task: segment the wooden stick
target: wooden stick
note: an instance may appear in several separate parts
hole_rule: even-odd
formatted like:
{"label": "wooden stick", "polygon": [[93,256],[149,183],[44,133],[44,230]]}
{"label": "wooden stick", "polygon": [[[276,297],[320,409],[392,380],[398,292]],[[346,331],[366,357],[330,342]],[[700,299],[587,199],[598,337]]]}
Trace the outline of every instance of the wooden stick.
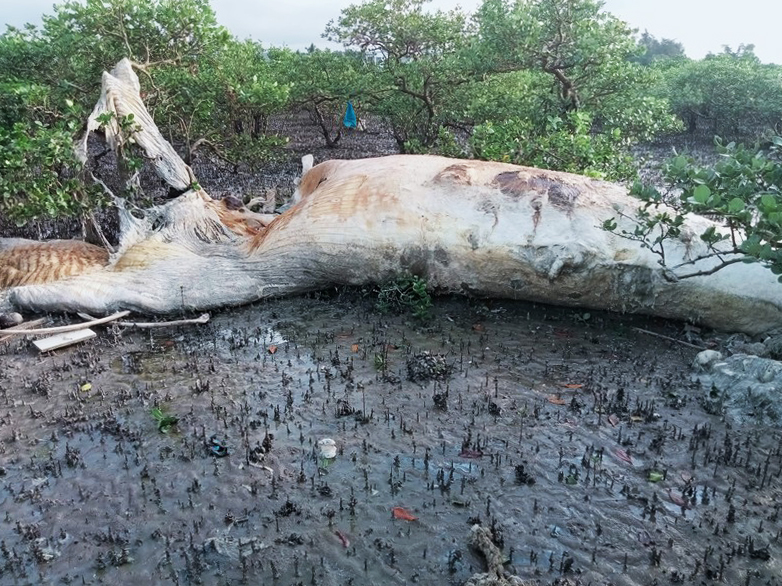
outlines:
{"label": "wooden stick", "polygon": [[130,311],[121,311],[106,317],[79,324],[71,324],[73,325],[37,329],[15,330],[12,328],[0,330],[0,334],[19,335],[33,335],[52,334],[76,331],[118,320],[130,314]]}
{"label": "wooden stick", "polygon": [[[49,320],[46,318],[42,318],[26,322],[7,328],[10,330],[17,330],[25,328],[34,327],[42,324]],[[14,337],[11,334],[0,337],[0,343],[4,342]]]}
{"label": "wooden stick", "polygon": [[[197,318],[162,322],[133,322],[121,321],[117,322],[117,325],[125,327],[134,327],[142,329],[148,329],[168,327],[173,327],[182,325],[203,324],[208,323],[210,319],[210,313],[205,313]],[[93,317],[83,313],[77,314],[84,319],[94,319]]]}
{"label": "wooden stick", "polygon": [[685,341],[680,340],[660,334],[651,331],[636,327],[633,328],[633,329],[640,332],[663,339],[681,344],[685,346],[693,348],[699,350],[705,350],[708,349]]}
{"label": "wooden stick", "polygon": [[118,326],[133,327],[144,329],[171,327],[183,325],[202,324],[209,322],[210,318],[210,313],[205,313],[197,318],[190,319],[186,319],[164,322],[119,322]]}

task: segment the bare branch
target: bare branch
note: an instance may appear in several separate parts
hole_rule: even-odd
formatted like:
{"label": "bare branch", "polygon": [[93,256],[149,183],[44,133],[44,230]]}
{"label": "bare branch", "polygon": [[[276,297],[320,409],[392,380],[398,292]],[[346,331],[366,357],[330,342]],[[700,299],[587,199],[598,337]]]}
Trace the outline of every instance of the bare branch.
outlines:
{"label": "bare branch", "polygon": [[671,268],[673,271],[684,266],[692,265],[704,260],[712,258],[719,258],[722,262],[726,262],[722,258],[723,256],[735,254],[741,254],[745,258],[747,257],[741,252],[737,250],[732,251],[721,251],[715,252],[708,254],[699,256],[691,260],[683,262]]}
{"label": "bare branch", "polygon": [[[116,324],[123,327],[133,327],[141,329],[150,329],[170,327],[185,325],[207,324],[210,319],[210,313],[204,313],[197,318],[158,322],[136,322],[118,321]],[[79,313],[78,315],[84,319],[94,320],[95,318],[87,314]]]}
{"label": "bare branch", "polygon": [[677,343],[699,350],[706,350],[706,348],[698,345],[692,344],[688,342],[667,336],[641,328],[635,327],[633,329],[639,332],[654,336],[663,339]]}
{"label": "bare branch", "polygon": [[746,262],[747,257],[742,256],[741,258],[737,258],[724,261],[714,267],[710,269],[682,275],[676,275],[677,278],[680,279],[690,278],[700,276],[705,276],[713,274],[721,270],[727,266],[741,262]]}
{"label": "bare branch", "polygon": [[240,165],[236,162],[228,158],[220,149],[216,144],[204,137],[203,137],[196,140],[189,149],[190,158],[202,145],[208,146],[217,157],[236,168]]}

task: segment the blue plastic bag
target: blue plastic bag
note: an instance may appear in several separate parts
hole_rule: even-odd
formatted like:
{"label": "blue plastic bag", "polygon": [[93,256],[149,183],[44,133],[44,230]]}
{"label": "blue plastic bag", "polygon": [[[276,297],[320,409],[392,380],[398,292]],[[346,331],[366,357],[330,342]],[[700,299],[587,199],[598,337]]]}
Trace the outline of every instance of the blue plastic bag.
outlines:
{"label": "blue plastic bag", "polygon": [[343,123],[345,127],[355,129],[357,126],[357,119],[354,108],[351,101],[348,101],[347,108],[345,114]]}

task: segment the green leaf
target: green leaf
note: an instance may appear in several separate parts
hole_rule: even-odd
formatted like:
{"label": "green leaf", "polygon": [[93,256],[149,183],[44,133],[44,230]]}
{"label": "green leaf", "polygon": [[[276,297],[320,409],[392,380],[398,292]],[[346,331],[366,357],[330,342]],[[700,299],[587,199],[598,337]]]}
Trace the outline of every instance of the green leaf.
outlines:
{"label": "green leaf", "polygon": [[151,414],[158,424],[158,430],[162,433],[168,433],[171,427],[178,424],[178,417],[167,415],[158,407],[156,407],[151,410]]}
{"label": "green leaf", "polygon": [[761,196],[761,203],[764,208],[768,211],[772,211],[776,209],[778,202],[777,198],[773,195],[768,193]]}
{"label": "green leaf", "polygon": [[679,155],[672,160],[672,167],[676,170],[684,170],[687,165],[687,161],[686,157]]}
{"label": "green leaf", "polygon": [[174,416],[164,416],[158,423],[158,430],[162,433],[168,433],[171,427],[178,424],[178,418]]}
{"label": "green leaf", "polygon": [[711,191],[709,187],[705,185],[699,185],[694,189],[693,193],[693,197],[695,201],[701,204],[706,204],[709,199],[711,195]]}
{"label": "green leaf", "polygon": [[745,209],[745,204],[743,200],[737,197],[731,200],[728,205],[728,209],[730,213],[735,214],[740,212]]}
{"label": "green leaf", "polygon": [[709,244],[714,244],[725,238],[725,236],[717,232],[716,228],[713,226],[711,226],[700,236],[701,240]]}

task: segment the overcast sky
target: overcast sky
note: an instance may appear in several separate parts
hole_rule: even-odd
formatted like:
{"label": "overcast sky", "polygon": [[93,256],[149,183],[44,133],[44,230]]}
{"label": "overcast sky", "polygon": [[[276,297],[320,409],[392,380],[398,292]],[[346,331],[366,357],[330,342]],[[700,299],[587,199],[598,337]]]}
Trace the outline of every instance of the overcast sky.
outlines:
{"label": "overcast sky", "polygon": [[[606,0],[605,8],[642,32],[646,30],[658,38],[669,38],[682,42],[689,57],[700,58],[709,52],[721,52],[723,44],[735,48],[742,44],[755,44],[757,55],[765,62],[782,63],[782,34],[779,29],[782,18],[782,1],[772,0]],[[356,1],[345,0],[210,0],[219,21],[240,38],[251,37],[267,45],[285,45],[294,49],[306,48],[310,43],[326,46],[321,36],[328,21],[337,17],[341,9]],[[54,0],[0,0],[0,23],[19,26],[27,22],[38,24],[43,13],[51,13]],[[434,0],[431,6],[447,9],[460,6],[468,12],[474,10],[481,0]]]}

